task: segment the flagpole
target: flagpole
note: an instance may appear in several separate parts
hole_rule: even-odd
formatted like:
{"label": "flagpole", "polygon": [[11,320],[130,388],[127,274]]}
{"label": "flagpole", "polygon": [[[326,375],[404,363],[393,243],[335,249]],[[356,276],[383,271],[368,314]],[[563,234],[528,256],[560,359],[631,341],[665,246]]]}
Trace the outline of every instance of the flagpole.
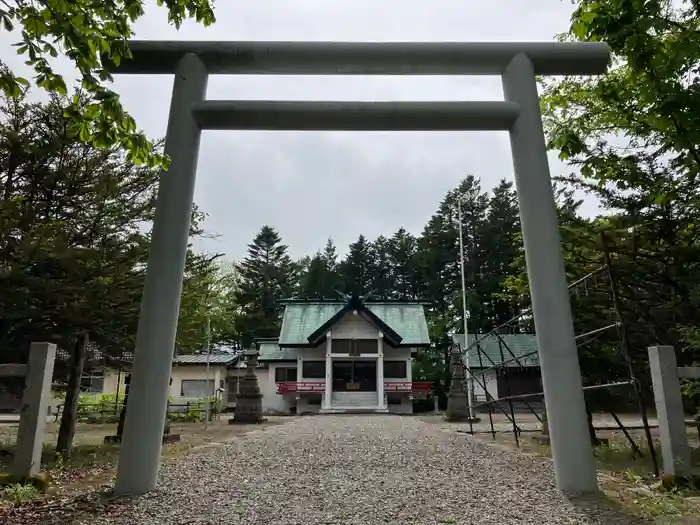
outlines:
{"label": "flagpole", "polygon": [[[205,391],[208,391],[210,372],[211,343],[211,336],[210,313],[211,312],[207,311],[207,315],[206,348],[207,355],[206,362],[206,368]],[[209,395],[205,405],[205,416],[204,429],[207,430],[210,416],[210,406],[212,401]],[[212,391],[212,396],[214,393]]]}
{"label": "flagpole", "polygon": [[461,279],[461,290],[462,296],[463,318],[465,361],[467,376],[466,375],[469,416],[472,420],[474,417],[472,391],[473,387],[472,382],[472,376],[470,364],[470,353],[468,339],[468,325],[467,316],[466,293],[464,253],[463,229],[462,222],[461,195],[457,200],[458,214],[459,239],[460,255]]}

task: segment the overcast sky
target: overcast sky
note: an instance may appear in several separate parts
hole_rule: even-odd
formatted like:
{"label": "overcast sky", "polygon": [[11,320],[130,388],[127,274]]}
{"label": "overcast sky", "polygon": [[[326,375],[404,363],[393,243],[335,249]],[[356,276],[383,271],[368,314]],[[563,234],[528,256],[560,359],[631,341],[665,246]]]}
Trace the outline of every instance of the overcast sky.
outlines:
{"label": "overcast sky", "polygon": [[[205,228],[219,238],[196,242],[202,250],[224,252],[229,260],[244,257],[247,246],[264,223],[276,227],[295,258],[315,251],[331,236],[342,251],[362,233],[369,237],[389,236],[401,226],[419,234],[445,193],[457,185],[466,174],[475,174],[487,190],[502,178],[513,180],[513,171],[507,134],[502,132],[205,132],[200,151],[195,201],[209,216]],[[437,41],[547,41],[567,29],[573,5],[567,0],[492,0],[485,2],[458,0],[218,0],[216,7],[217,23],[208,29],[189,21],[178,31],[168,25],[165,11],[147,0],[147,15],[136,24],[137,39],[234,40]],[[501,80],[495,77],[292,77],[214,76],[209,80],[209,99],[408,100],[502,100]],[[151,138],[161,137],[165,133],[172,81],[168,76],[118,76],[114,85],[127,109]],[[8,50],[11,37],[0,35],[1,56],[19,73],[22,60]],[[566,168],[551,156],[552,175],[562,173]],[[593,214],[597,206],[586,202],[586,212]],[[61,72],[70,71],[62,63]]]}

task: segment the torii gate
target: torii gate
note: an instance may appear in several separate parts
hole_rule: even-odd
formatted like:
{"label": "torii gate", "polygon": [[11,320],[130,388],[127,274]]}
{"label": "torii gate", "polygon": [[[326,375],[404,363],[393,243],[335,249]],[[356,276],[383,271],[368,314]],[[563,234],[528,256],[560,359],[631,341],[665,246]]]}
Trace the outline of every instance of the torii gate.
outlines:
{"label": "torii gate", "polygon": [[[145,493],[156,487],[163,430],[192,207],[201,130],[509,130],[536,332],[557,485],[563,491],[580,493],[597,490],[596,471],[589,435],[570,305],[536,83],[536,75],[595,75],[605,73],[611,55],[607,45],[600,43],[386,43],[129,41],[133,58],[112,69],[115,74],[175,74],[165,146],[172,163],[168,172],[161,172],[148,266],[142,301],[130,393],[115,490],[120,495]],[[505,101],[449,102],[230,101],[205,99],[209,74],[302,75],[501,75]]]}

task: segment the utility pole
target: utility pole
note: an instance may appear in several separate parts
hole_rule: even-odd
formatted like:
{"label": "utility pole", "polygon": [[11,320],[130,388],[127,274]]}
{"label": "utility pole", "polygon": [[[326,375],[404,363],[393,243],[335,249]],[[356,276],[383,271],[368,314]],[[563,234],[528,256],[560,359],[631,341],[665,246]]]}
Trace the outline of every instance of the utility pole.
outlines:
{"label": "utility pole", "polygon": [[[210,313],[207,309],[206,344],[206,350],[207,354],[206,363],[206,370],[205,391],[208,391],[210,372],[211,344],[210,346],[211,336]],[[210,416],[210,410],[211,400],[208,396],[205,406],[205,416],[204,429],[207,430]],[[212,396],[214,393],[212,391]]]}
{"label": "utility pole", "polygon": [[468,330],[465,275],[464,254],[463,227],[462,222],[462,212],[461,207],[462,197],[457,198],[458,216],[459,238],[461,278],[461,289],[462,297],[463,317],[464,337],[465,355],[467,374],[466,376],[469,413],[470,420],[474,418],[472,392],[473,384],[472,375],[470,365],[470,355],[468,339]]}

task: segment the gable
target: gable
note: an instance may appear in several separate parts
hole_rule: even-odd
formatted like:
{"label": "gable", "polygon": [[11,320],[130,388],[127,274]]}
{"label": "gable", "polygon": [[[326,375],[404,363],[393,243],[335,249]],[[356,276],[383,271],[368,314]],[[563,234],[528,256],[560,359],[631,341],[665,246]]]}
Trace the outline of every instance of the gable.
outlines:
{"label": "gable", "polygon": [[331,328],[333,339],[376,339],[378,335],[378,329],[374,324],[361,313],[355,315],[351,312],[345,312],[342,317],[333,324]]}

